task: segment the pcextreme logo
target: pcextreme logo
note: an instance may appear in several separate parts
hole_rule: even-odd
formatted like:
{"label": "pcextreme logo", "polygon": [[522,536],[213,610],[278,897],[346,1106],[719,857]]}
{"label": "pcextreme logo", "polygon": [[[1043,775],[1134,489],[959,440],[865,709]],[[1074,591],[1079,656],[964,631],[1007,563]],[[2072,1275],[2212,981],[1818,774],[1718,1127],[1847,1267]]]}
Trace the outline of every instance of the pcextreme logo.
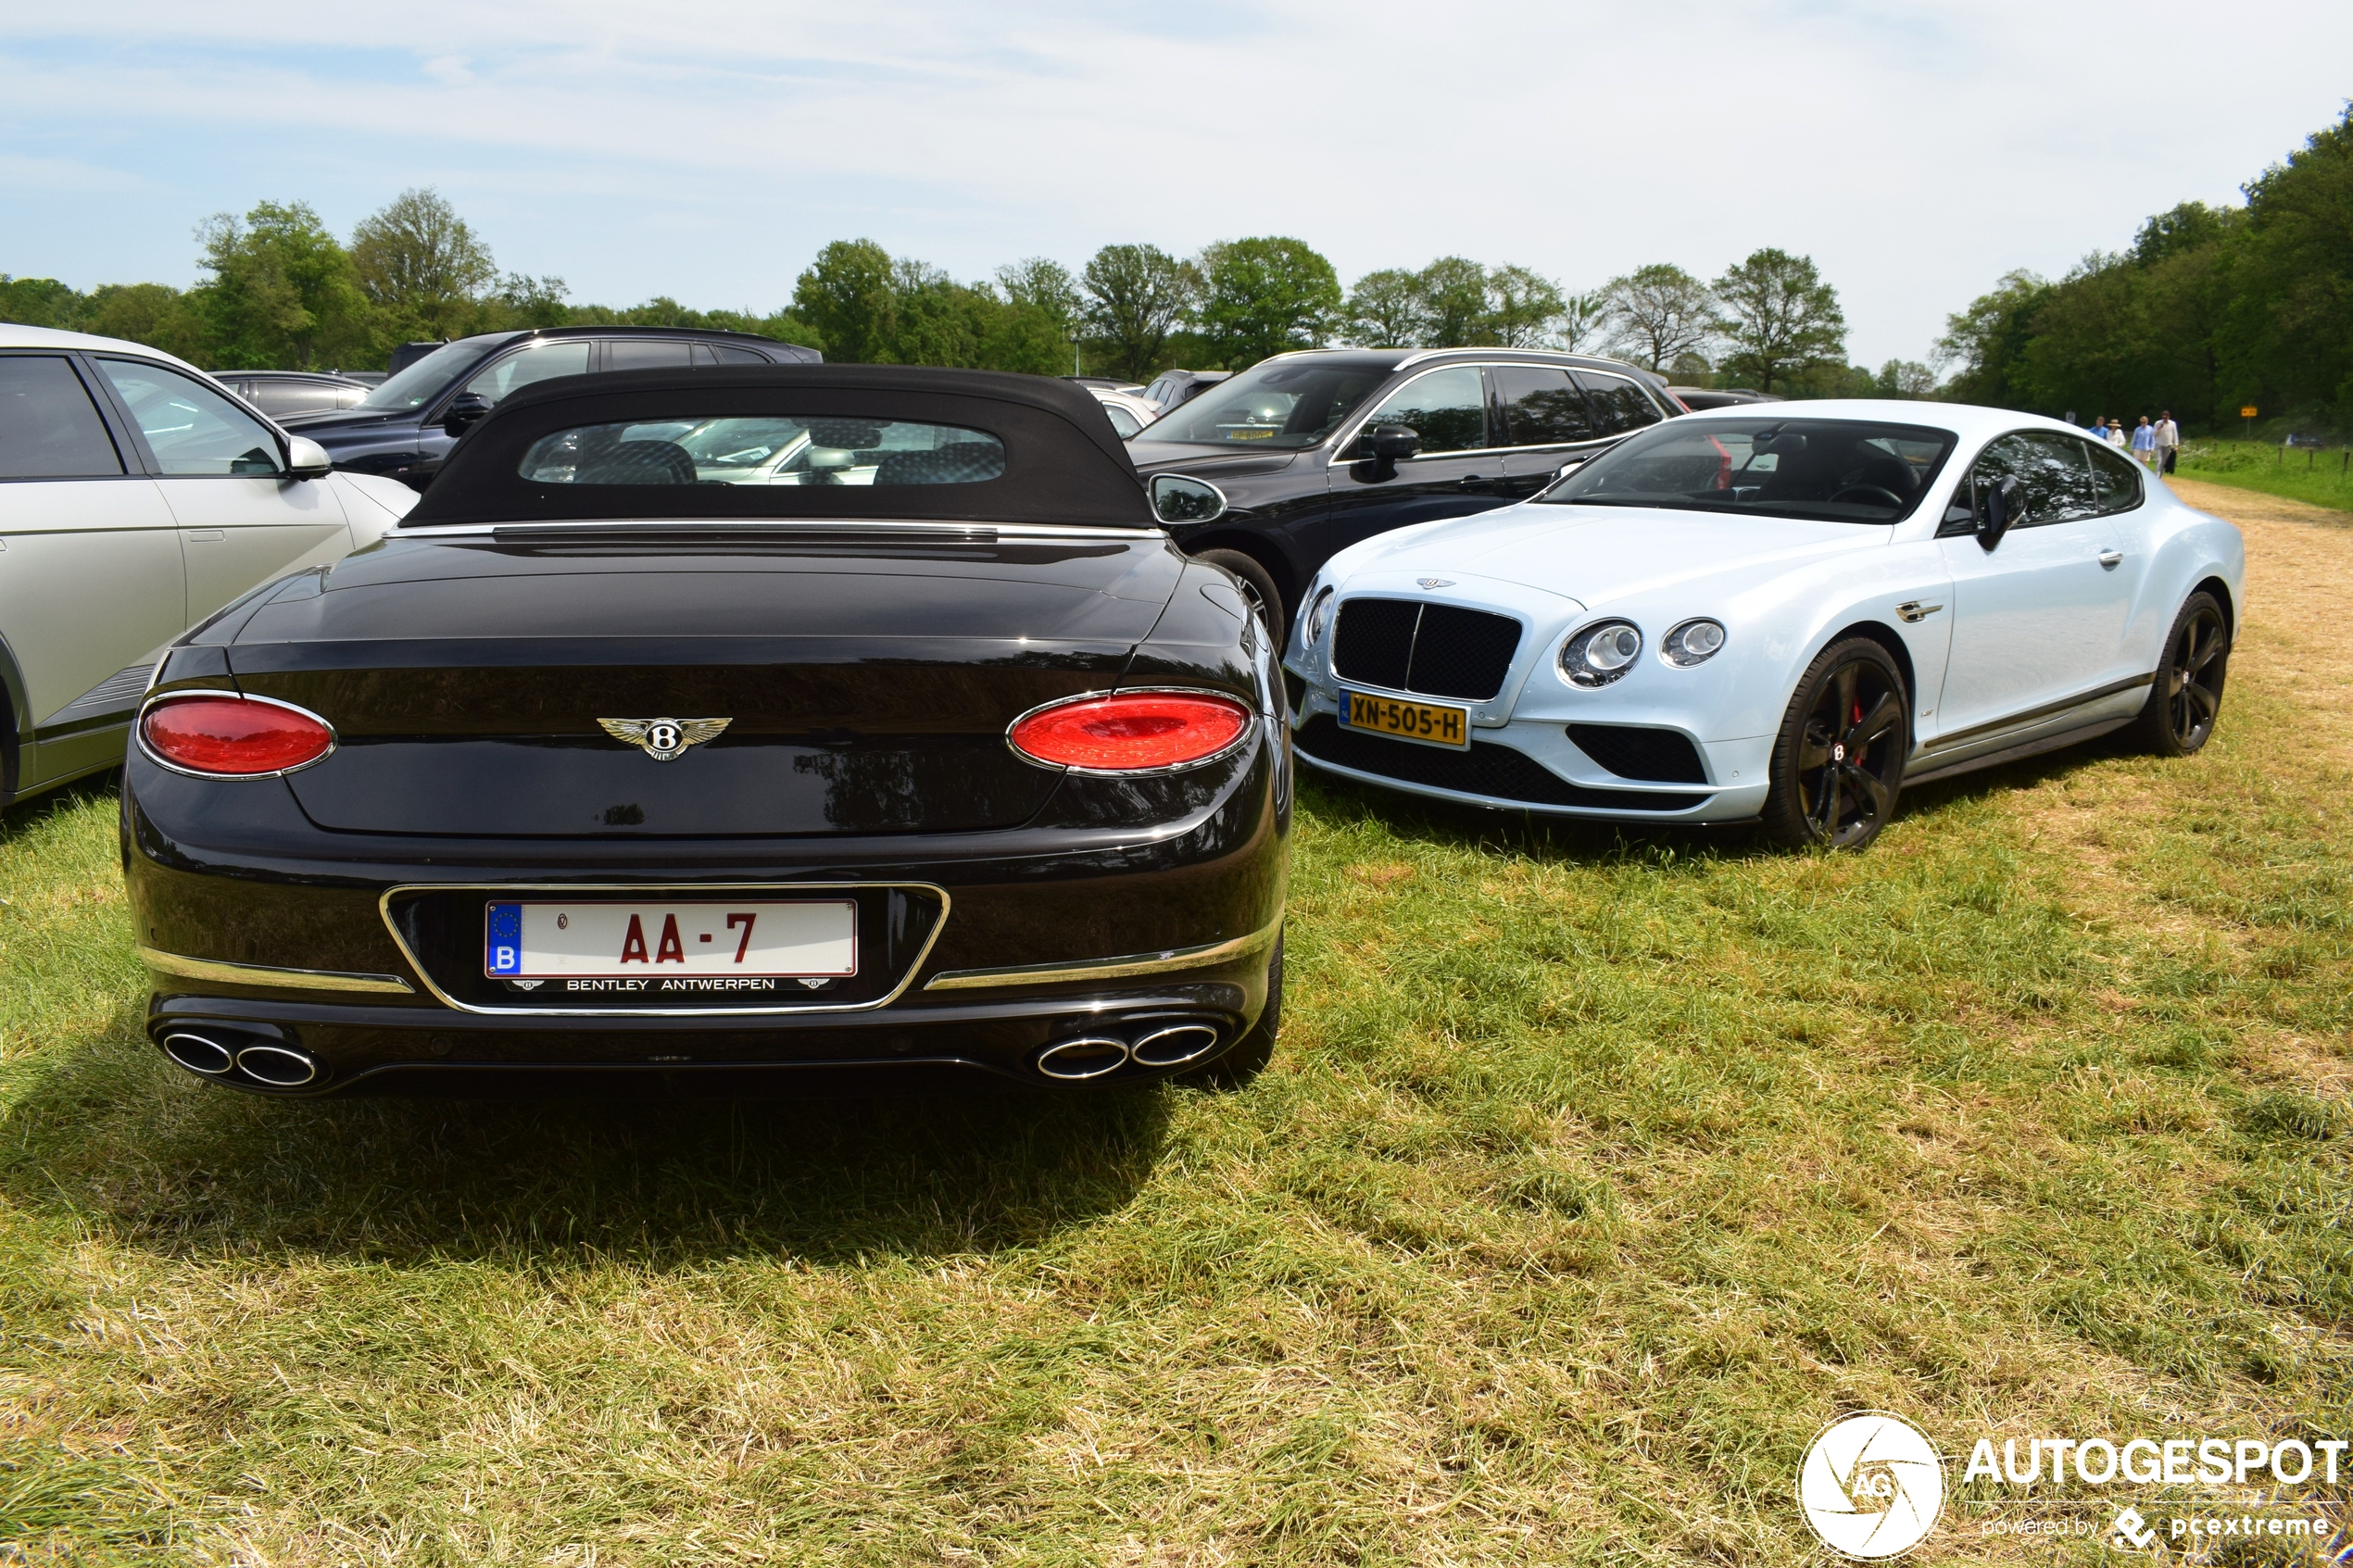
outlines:
{"label": "pcextreme logo", "polygon": [[1813,1529],[1826,1546],[1846,1557],[1867,1561],[1893,1558],[1915,1546],[1932,1530],[1944,1508],[1944,1478],[1942,1459],[1925,1434],[1900,1416],[1873,1410],[1850,1415],[1824,1426],[1807,1448],[1799,1474],[1796,1499]]}

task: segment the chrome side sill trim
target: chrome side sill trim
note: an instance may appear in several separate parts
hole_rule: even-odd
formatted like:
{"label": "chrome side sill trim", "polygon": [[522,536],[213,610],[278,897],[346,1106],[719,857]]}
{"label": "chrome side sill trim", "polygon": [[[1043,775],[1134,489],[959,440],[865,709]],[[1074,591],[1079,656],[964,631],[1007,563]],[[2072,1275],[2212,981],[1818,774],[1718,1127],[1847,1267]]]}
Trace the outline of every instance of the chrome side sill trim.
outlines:
{"label": "chrome side sill trim", "polygon": [[932,977],[924,987],[926,991],[984,988],[1123,979],[1204,967],[1249,956],[1270,947],[1281,930],[1282,916],[1252,934],[1221,942],[1183,948],[1088,960],[1051,967],[1019,966],[943,972]]}
{"label": "chrome side sill trim", "polygon": [[156,971],[186,978],[253,986],[383,994],[414,994],[414,988],[407,980],[396,975],[308,970],[198,959],[141,946],[136,949],[143,961]]}

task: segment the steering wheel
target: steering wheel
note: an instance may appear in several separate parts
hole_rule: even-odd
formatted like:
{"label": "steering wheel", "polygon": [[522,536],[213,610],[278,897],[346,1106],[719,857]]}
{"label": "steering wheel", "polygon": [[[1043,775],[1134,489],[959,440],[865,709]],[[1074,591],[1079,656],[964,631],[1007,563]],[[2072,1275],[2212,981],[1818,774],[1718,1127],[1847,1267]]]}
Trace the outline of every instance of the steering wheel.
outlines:
{"label": "steering wheel", "polygon": [[1865,483],[1854,483],[1843,486],[1829,497],[1830,504],[1837,504],[1850,496],[1859,496],[1872,500],[1882,500],[1885,505],[1900,512],[1907,503],[1887,487]]}

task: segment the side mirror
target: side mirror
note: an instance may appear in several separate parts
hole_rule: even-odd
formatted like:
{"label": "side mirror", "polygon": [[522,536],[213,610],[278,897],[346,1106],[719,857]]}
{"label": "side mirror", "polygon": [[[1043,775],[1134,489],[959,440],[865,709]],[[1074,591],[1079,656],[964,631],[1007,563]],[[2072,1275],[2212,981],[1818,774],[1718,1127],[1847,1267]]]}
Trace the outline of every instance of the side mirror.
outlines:
{"label": "side mirror", "polygon": [[1981,496],[1976,535],[1982,549],[1991,553],[2012,525],[2023,519],[2025,511],[2018,478],[2008,476],[1984,489]]}
{"label": "side mirror", "polygon": [[1226,496],[1214,484],[1187,476],[1164,473],[1153,476],[1149,484],[1150,502],[1156,518],[1166,524],[1189,524],[1210,521],[1223,515],[1228,508]]}
{"label": "side mirror", "polygon": [[299,435],[290,435],[287,446],[287,472],[292,479],[306,480],[322,476],[331,470],[333,464],[332,457],[319,443]]}
{"label": "side mirror", "polygon": [[1370,458],[1376,462],[1392,464],[1414,457],[1419,451],[1420,436],[1413,428],[1400,424],[1382,424],[1374,427],[1370,433],[1368,445]]}
{"label": "side mirror", "polygon": [[460,435],[487,414],[493,408],[489,400],[475,393],[462,391],[451,403],[446,411],[443,425],[444,432],[454,438]]}

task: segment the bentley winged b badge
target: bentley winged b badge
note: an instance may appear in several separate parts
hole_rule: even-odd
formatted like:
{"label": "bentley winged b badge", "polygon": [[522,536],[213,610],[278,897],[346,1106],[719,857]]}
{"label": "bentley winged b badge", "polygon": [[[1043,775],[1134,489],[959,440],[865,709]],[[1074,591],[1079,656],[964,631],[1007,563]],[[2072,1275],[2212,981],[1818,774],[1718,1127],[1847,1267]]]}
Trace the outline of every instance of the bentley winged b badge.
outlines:
{"label": "bentley winged b badge", "polygon": [[679,758],[691,746],[713,739],[728,727],[732,718],[679,719],[666,718],[642,719],[599,718],[598,723],[610,734],[620,741],[642,747],[654,760],[666,762]]}

